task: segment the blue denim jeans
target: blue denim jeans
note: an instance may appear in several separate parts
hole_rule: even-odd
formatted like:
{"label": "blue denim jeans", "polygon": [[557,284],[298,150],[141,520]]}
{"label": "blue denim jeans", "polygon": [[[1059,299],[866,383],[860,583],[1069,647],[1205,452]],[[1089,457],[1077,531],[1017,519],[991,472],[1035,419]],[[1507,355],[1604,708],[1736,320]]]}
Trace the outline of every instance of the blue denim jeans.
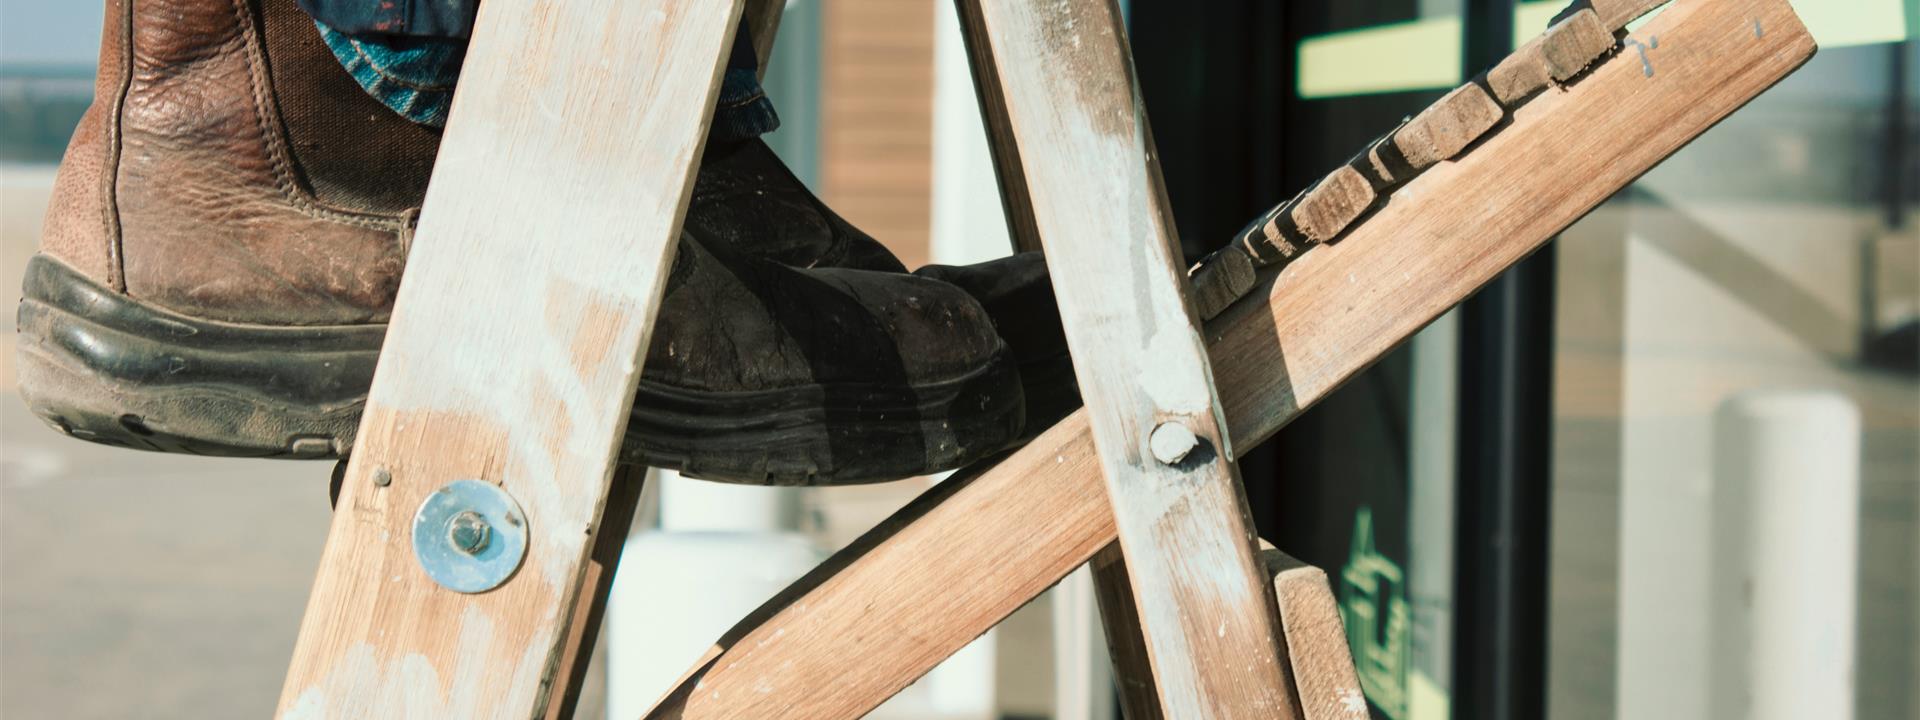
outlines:
{"label": "blue denim jeans", "polygon": [[[352,77],[373,97],[415,123],[443,127],[465,53],[478,0],[298,0],[315,19],[322,38]],[[709,138],[721,142],[745,140],[777,129],[780,120],[756,78],[757,61],[744,22],[737,34],[722,81]]]}

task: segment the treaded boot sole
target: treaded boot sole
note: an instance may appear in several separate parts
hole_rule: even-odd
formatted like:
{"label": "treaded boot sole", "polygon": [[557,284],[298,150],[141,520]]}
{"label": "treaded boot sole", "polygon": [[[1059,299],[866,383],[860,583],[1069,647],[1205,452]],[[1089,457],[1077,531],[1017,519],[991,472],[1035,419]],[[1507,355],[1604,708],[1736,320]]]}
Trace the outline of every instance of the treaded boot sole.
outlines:
{"label": "treaded boot sole", "polygon": [[[349,455],[385,331],[385,325],[286,327],[232,324],[190,318],[140,303],[94,282],[55,260],[38,255],[30,261],[18,318],[20,387],[27,405],[50,426],[76,438],[135,449],[217,456],[324,459]],[[1015,365],[1004,353],[968,377],[908,387],[832,384],[735,393],[698,392],[641,380],[622,452],[624,460],[730,482],[801,485],[876,482],[953,467],[1000,450],[1019,437],[1024,411]]]}

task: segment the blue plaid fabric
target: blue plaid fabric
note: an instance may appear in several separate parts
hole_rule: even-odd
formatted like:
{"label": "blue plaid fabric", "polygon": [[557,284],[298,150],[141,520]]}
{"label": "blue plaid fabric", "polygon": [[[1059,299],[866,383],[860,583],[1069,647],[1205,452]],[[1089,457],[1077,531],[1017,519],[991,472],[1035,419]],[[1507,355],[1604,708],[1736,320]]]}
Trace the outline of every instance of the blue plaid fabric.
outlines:
{"label": "blue plaid fabric", "polygon": [[[440,128],[445,124],[453,92],[464,58],[478,0],[300,0],[300,5],[315,17],[321,36],[343,67],[370,95],[413,122]],[[709,137],[722,142],[745,140],[774,130],[780,125],[776,111],[756,78],[757,60],[744,23],[737,34],[724,74]]]}
{"label": "blue plaid fabric", "polygon": [[415,123],[436,127],[444,127],[456,81],[465,57],[466,40],[402,36],[353,36],[319,23],[321,37],[352,77],[373,97]]}

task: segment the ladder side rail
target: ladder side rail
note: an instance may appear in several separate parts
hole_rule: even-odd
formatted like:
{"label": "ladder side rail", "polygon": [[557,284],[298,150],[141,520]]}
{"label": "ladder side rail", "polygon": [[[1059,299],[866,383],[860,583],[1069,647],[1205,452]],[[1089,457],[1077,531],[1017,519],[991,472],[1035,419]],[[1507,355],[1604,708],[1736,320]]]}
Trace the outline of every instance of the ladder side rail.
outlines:
{"label": "ladder side rail", "polygon": [[[277,710],[284,717],[536,717],[548,709],[562,661],[655,312],[659,304],[742,2],[654,0],[489,0],[481,10],[358,436]],[[498,489],[520,507],[490,538],[519,527],[526,554],[498,586],[478,593],[454,592],[430,579],[415,556],[413,520],[423,501],[459,479]],[[472,558],[495,546],[467,536]]]}
{"label": "ladder side rail", "polygon": [[982,38],[990,49],[1039,236],[1054,268],[1053,284],[1109,492],[1161,704],[1170,716],[1284,718],[1294,715],[1279,654],[1282,640],[1270,584],[1254,553],[1256,539],[1219,413],[1210,364],[1187,295],[1187,283],[1117,4],[1109,0],[1034,3],[1017,0],[980,0]]}

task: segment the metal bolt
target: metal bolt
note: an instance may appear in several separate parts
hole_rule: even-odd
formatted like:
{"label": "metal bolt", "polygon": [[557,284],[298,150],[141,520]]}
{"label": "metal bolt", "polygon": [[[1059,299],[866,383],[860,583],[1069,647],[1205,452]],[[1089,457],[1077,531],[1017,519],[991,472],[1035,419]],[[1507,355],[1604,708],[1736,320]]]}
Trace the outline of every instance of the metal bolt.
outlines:
{"label": "metal bolt", "polygon": [[1149,442],[1150,449],[1154,457],[1164,464],[1173,465],[1184,459],[1198,444],[1198,439],[1192,431],[1183,424],[1175,421],[1167,421],[1156,426],[1150,435]]}
{"label": "metal bolt", "polygon": [[457,479],[442,486],[424,499],[415,513],[411,537],[414,555],[424,572],[443,588],[464,593],[481,593],[503,585],[515,572],[527,554],[529,518],[502,486],[478,479]]}
{"label": "metal bolt", "polygon": [[482,515],[473,511],[464,511],[457,514],[448,521],[448,540],[455,549],[467,555],[476,555],[485,550],[491,542],[492,529]]}
{"label": "metal bolt", "polygon": [[386,468],[382,467],[375,470],[372,479],[374,486],[379,487],[386,487],[391,485],[392,481],[392,473]]}

